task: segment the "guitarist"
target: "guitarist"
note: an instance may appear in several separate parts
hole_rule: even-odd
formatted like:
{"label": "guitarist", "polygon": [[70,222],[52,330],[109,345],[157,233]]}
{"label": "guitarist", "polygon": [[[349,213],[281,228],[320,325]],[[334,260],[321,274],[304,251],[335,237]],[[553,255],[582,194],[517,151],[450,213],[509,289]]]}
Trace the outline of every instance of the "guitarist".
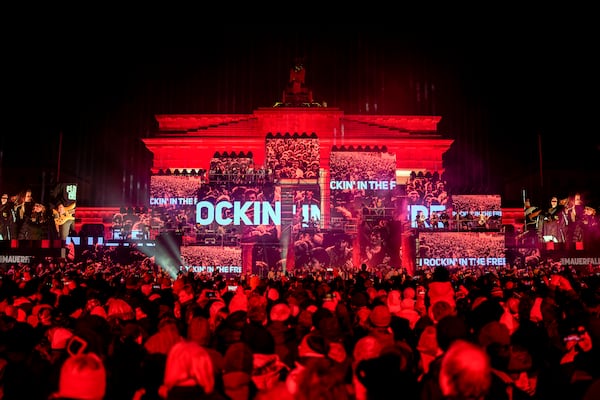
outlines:
{"label": "guitarist", "polygon": [[488,217],[487,216],[484,212],[480,210],[478,218],[478,230],[482,231],[483,230],[484,231],[489,229],[488,221]]}
{"label": "guitarist", "polygon": [[62,203],[58,203],[57,208],[53,212],[56,229],[58,236],[61,240],[66,240],[74,226],[75,219],[74,215],[75,209],[75,202],[67,207]]}

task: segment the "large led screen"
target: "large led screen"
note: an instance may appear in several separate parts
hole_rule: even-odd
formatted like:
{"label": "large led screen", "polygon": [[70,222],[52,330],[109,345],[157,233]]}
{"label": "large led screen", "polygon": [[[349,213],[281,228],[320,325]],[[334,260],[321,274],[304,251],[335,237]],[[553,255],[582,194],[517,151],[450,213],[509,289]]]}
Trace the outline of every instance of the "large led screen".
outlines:
{"label": "large led screen", "polygon": [[[181,262],[180,271],[185,273],[189,271],[210,274],[217,273],[239,275],[242,273],[242,265],[241,250],[239,246],[223,246],[221,241],[215,246],[183,246],[181,249]],[[222,240],[221,237],[216,239]]]}
{"label": "large led screen", "polygon": [[416,269],[431,268],[442,266],[452,269],[459,268],[505,267],[506,263],[506,250],[504,233],[500,232],[419,232],[416,247]]}
{"label": "large led screen", "polygon": [[266,158],[267,172],[273,174],[274,180],[285,179],[317,179],[319,175],[320,161],[319,140],[315,137],[309,137],[305,135],[286,135],[282,136],[278,135],[273,137],[269,136],[266,140]]}
{"label": "large led screen", "polygon": [[451,217],[453,222],[462,230],[473,230],[478,228],[493,229],[500,229],[502,222],[501,195],[452,195],[450,200],[452,210]]}
{"label": "large led screen", "polygon": [[369,268],[394,267],[400,266],[400,224],[397,217],[398,204],[403,192],[397,185],[395,179],[396,159],[394,154],[384,152],[339,150],[330,152],[330,224],[333,229],[338,229],[346,233],[355,235],[354,250],[356,254],[355,260],[359,264],[366,264]]}

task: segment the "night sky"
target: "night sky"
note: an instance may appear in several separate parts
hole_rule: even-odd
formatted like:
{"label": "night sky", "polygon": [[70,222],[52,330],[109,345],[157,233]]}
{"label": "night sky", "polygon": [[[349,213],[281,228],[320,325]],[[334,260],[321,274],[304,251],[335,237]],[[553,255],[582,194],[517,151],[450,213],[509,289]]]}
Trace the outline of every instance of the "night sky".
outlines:
{"label": "night sky", "polygon": [[142,204],[151,160],[139,139],[156,133],[154,115],[169,113],[250,113],[257,108],[271,106],[280,99],[295,60],[301,59],[307,69],[306,81],[316,99],[351,114],[367,113],[364,105],[377,106],[377,114],[440,115],[439,133],[456,141],[445,157],[446,177],[454,193],[503,195],[504,206],[521,206],[521,189],[525,187],[535,203],[545,204],[552,193],[562,197],[580,190],[595,207],[600,199],[598,157],[600,149],[596,119],[599,87],[596,34],[583,23],[569,30],[551,21],[535,26],[524,23],[487,27],[484,20],[478,26],[458,27],[448,24],[433,31],[404,27],[329,25],[325,28],[289,25],[221,25],[217,28],[175,29],[160,26],[116,35],[107,24],[101,33],[92,35],[64,28],[10,43],[5,48],[3,91],[5,102],[0,161],[0,190],[12,194],[31,186],[37,199],[43,200],[56,180],[80,183],[80,205],[107,206]]}

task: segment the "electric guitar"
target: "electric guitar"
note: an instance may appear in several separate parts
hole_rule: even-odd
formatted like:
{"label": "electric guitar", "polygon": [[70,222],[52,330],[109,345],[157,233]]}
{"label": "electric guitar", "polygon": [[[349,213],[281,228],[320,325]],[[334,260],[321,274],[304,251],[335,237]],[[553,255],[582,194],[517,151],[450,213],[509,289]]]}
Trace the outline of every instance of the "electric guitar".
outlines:
{"label": "electric guitar", "polygon": [[57,227],[62,225],[68,221],[73,220],[75,220],[74,214],[75,212],[76,203],[75,202],[70,205],[65,207],[64,206],[64,211],[63,213],[59,213],[59,211],[55,209],[53,211],[54,220]]}

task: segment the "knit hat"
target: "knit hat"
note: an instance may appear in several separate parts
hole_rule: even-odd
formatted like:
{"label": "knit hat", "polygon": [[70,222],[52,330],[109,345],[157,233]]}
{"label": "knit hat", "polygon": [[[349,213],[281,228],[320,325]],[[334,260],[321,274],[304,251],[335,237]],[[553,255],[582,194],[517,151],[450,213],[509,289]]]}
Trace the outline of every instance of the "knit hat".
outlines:
{"label": "knit hat", "polygon": [[161,299],[161,295],[157,293],[152,293],[148,296],[148,300],[152,302],[155,302],[153,301],[157,300]]}
{"label": "knit hat", "polygon": [[355,364],[362,360],[367,359],[374,358],[379,356],[381,352],[383,347],[380,341],[375,337],[370,335],[366,335],[359,339],[356,343],[353,350],[353,357]]}
{"label": "knit hat", "polygon": [[369,320],[373,326],[378,327],[388,327],[391,321],[391,314],[389,309],[387,305],[376,305],[373,309],[369,315]]}
{"label": "knit hat", "polygon": [[135,314],[132,308],[125,300],[117,298],[112,298],[108,300],[108,308],[107,317],[119,318],[125,320],[134,319]]}
{"label": "knit hat", "polygon": [[99,400],[104,398],[106,389],[106,371],[101,359],[93,353],[83,353],[78,355],[70,357],[64,362],[61,368],[59,382],[58,397],[86,400]]}
{"label": "knit hat", "polygon": [[242,292],[237,292],[231,299],[228,306],[229,312],[232,313],[238,311],[247,311],[248,300],[246,294]]}
{"label": "knit hat", "polygon": [[329,351],[329,345],[326,339],[322,335],[314,333],[310,333],[305,335],[302,339],[298,348],[298,357],[311,357],[324,358]]}
{"label": "knit hat", "polygon": [[283,303],[278,303],[274,305],[273,306],[270,311],[270,317],[271,321],[278,321],[282,322],[287,321],[290,317],[291,316],[291,312],[290,308],[287,304]]}

